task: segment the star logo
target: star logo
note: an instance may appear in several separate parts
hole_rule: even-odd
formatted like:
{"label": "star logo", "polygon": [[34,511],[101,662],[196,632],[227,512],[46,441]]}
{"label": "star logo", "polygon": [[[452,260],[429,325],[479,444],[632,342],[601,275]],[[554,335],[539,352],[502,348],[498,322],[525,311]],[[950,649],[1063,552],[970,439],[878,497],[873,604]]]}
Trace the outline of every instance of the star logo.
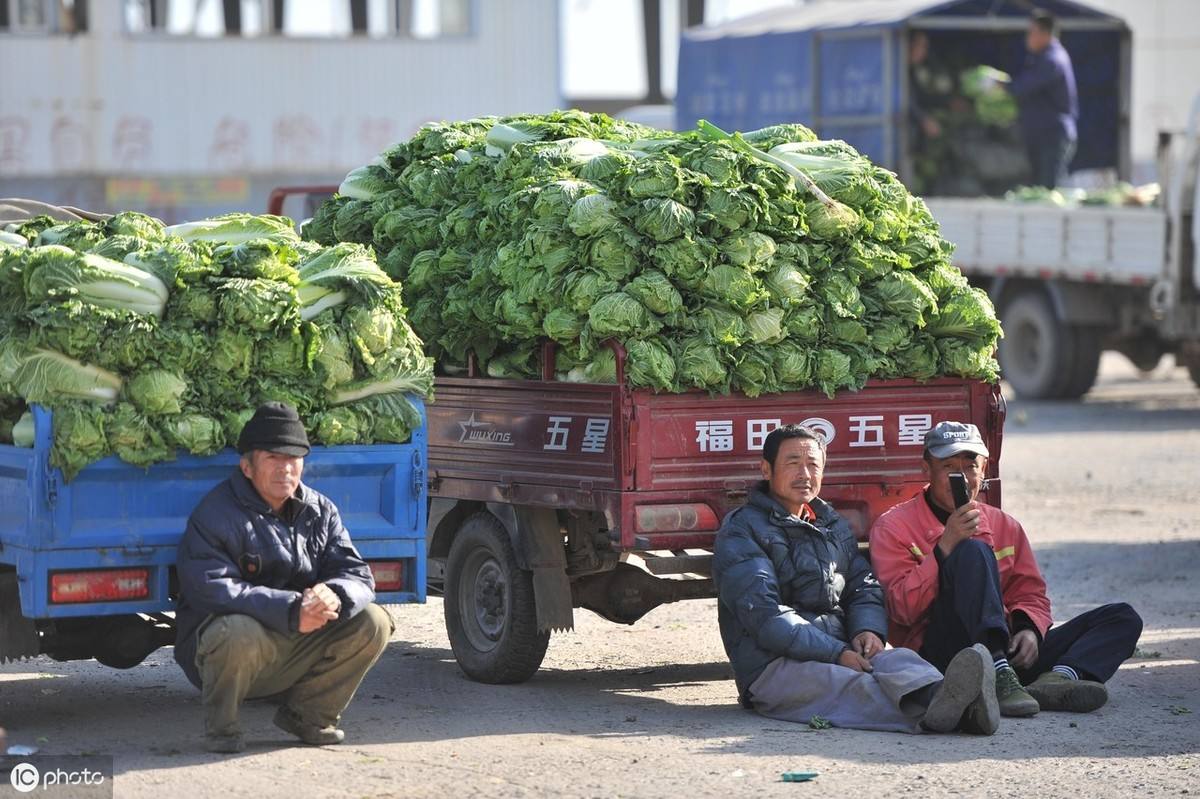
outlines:
{"label": "star logo", "polygon": [[462,430],[459,441],[464,442],[467,438],[470,431],[476,429],[483,428],[485,429],[490,426],[487,422],[477,422],[475,411],[471,415],[466,421],[461,421],[457,423]]}
{"label": "star logo", "polygon": [[459,438],[459,443],[472,443],[513,447],[511,432],[493,430],[494,424],[476,419],[476,413],[472,412],[471,416],[467,420],[457,422],[462,431]]}

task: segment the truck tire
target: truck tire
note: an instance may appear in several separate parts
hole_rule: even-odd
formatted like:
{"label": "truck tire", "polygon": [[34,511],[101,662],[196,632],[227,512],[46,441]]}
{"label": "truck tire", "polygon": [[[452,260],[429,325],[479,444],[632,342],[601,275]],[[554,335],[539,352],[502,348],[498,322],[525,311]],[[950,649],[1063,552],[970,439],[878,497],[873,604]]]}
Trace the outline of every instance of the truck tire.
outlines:
{"label": "truck tire", "polygon": [[1024,399],[1056,399],[1064,396],[1072,375],[1070,367],[1074,359],[1075,337],[1071,329],[1058,320],[1046,297],[1039,292],[1025,292],[1006,304],[1001,315],[1005,338],[1000,339],[998,357],[1002,376],[1012,387],[1018,396]]}
{"label": "truck tire", "polygon": [[447,561],[444,607],[446,629],[457,662],[467,676],[475,681],[492,684],[509,684],[527,681],[539,668],[547,649],[551,633],[538,631],[532,575],[518,566],[512,544],[503,525],[490,513],[476,513],[465,520],[455,535]]}
{"label": "truck tire", "polygon": [[1065,385],[1059,396],[1064,399],[1077,399],[1086,394],[1093,387],[1098,375],[1100,359],[1103,349],[1101,343],[1101,331],[1095,328],[1080,326],[1074,326],[1071,331],[1074,341],[1074,357],[1069,366],[1069,375]]}

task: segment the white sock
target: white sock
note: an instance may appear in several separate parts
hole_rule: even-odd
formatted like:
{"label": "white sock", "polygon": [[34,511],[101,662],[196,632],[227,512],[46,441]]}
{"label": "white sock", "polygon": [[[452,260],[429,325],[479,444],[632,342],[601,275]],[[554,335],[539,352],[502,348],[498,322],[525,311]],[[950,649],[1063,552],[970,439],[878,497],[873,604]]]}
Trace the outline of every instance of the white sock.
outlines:
{"label": "white sock", "polygon": [[994,658],[994,666],[997,672],[1004,669],[1010,668],[1010,665],[1006,657]]}
{"label": "white sock", "polygon": [[1068,666],[1059,664],[1061,665],[1055,665],[1052,669],[1053,672],[1060,674],[1072,680],[1078,680],[1079,678],[1078,673],[1072,668]]}

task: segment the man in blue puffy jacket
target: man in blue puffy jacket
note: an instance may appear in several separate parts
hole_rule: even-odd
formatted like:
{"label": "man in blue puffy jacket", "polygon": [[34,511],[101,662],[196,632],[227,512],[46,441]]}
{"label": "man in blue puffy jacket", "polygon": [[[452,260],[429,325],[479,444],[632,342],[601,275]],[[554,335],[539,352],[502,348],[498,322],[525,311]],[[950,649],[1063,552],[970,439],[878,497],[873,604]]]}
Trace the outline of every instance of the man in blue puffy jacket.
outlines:
{"label": "man in blue puffy jacket", "polygon": [[989,735],[995,732],[1000,719],[990,655],[982,645],[961,650],[950,662],[944,675],[910,649],[885,649],[887,621],[882,592],[847,522],[819,497],[825,463],[825,441],[820,434],[797,424],[774,429],[764,441],[762,467],[763,482],[751,491],[747,504],[726,517],[716,540],[713,564],[721,635],[744,706],[772,718],[803,723],[819,715],[834,726],[904,732],[961,730]]}
{"label": "man in blue puffy jacket", "polygon": [[240,752],[245,746],[237,715],[243,699],[279,695],[284,699],[273,720],[277,726],[311,745],[339,744],[345,737],[337,722],[365,675],[381,655],[394,628],[388,612],[374,603],[374,583],[370,570],[353,545],[334,505],[328,498],[301,483],[304,458],[310,451],[307,435],[294,407],[271,401],[260,407],[242,429],[237,446],[242,456],[237,470],[203,499],[191,515],[178,551],[179,596],[175,656],[188,678],[202,690],[207,748],[215,752]]}

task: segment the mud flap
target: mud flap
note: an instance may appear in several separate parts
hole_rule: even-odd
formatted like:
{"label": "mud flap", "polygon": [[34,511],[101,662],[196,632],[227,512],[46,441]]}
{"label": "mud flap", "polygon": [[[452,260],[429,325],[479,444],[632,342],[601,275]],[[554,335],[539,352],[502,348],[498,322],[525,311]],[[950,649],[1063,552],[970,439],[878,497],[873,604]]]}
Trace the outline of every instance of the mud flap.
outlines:
{"label": "mud flap", "polygon": [[516,520],[521,530],[526,559],[532,573],[538,631],[560,632],[573,630],[573,607],[571,587],[566,570],[567,565],[562,533],[555,510],[520,507],[516,509]]}
{"label": "mud flap", "polygon": [[22,615],[17,578],[15,571],[0,572],[0,663],[36,656],[40,653],[40,642],[35,623]]}

